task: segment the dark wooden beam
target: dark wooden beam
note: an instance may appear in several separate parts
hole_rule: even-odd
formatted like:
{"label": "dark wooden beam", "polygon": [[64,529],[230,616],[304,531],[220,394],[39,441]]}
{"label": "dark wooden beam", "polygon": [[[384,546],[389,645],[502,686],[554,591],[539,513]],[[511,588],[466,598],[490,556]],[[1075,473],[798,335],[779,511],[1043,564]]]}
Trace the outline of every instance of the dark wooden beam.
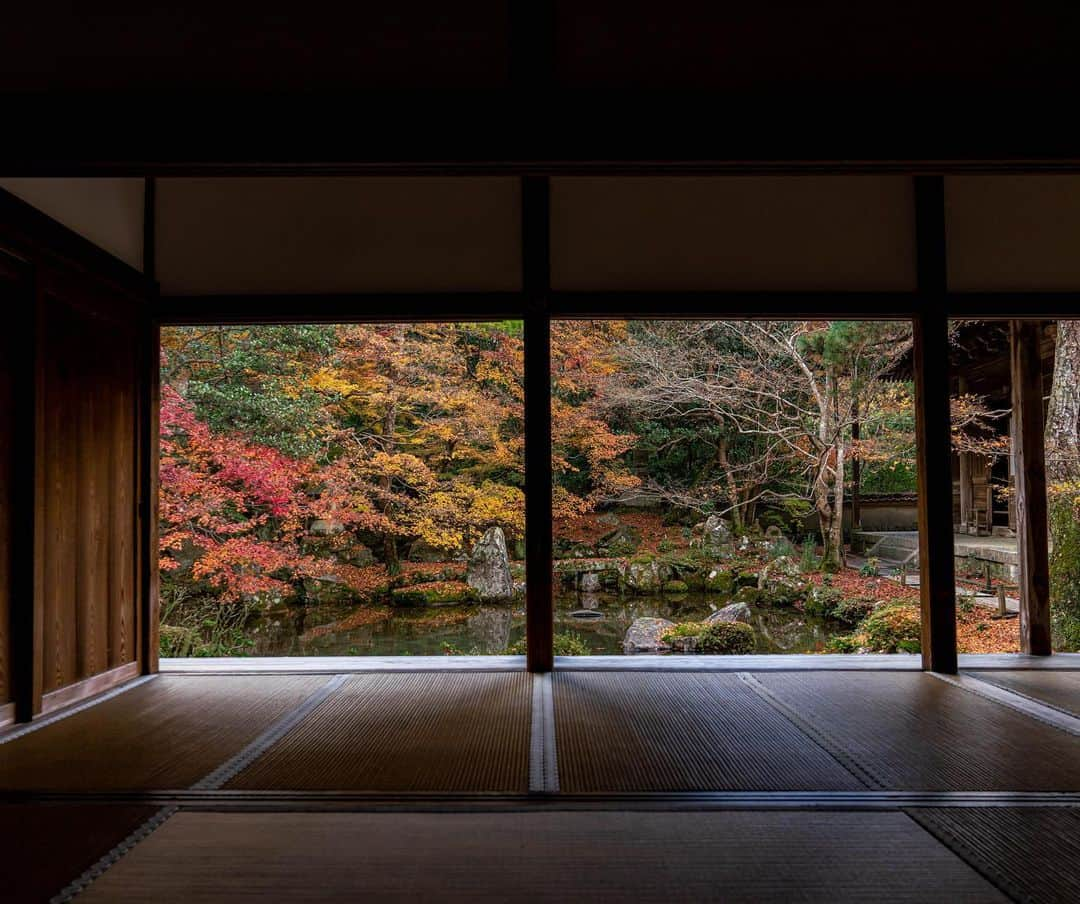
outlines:
{"label": "dark wooden beam", "polygon": [[[222,294],[199,296],[163,295],[154,302],[155,317],[164,325],[244,324],[298,322],[391,322],[404,320],[467,321],[523,319],[530,307],[526,292],[358,293],[256,295]],[[552,291],[547,294],[549,315],[559,319],[594,319],[646,317],[650,319],[734,318],[747,319],[778,319],[791,318],[907,320],[927,308],[926,296],[918,292],[835,292],[801,291],[772,292],[671,290],[667,291]],[[998,293],[951,293],[934,297],[933,308],[946,311],[950,318],[1007,321],[1020,316],[1048,320],[1073,316],[1080,307],[1080,292]]]}
{"label": "dark wooden beam", "polygon": [[948,317],[942,303],[946,292],[946,275],[943,180],[935,176],[916,179],[916,216],[919,290],[925,303],[914,319],[913,365],[915,389],[922,652],[924,669],[951,674],[957,672],[954,546],[952,515],[951,439],[948,358]]}
{"label": "dark wooden beam", "polygon": [[553,632],[554,609],[552,579],[552,480],[550,463],[552,446],[551,407],[550,322],[548,308],[550,241],[549,233],[550,205],[548,179],[528,177],[522,181],[522,239],[523,283],[529,306],[525,321],[525,400],[526,538],[526,604],[527,668],[534,672],[547,672],[553,668]]}
{"label": "dark wooden beam", "polygon": [[1013,418],[1012,453],[1014,458],[1017,529],[1020,570],[1020,640],[1022,653],[1049,656],[1051,649],[1048,531],[1045,463],[1042,361],[1040,351],[1042,336],[1041,323],[1030,320],[1013,320],[1010,324],[1010,350]]}
{"label": "dark wooden beam", "polygon": [[162,325],[184,325],[285,323],[396,322],[403,321],[472,322],[490,320],[524,319],[528,302],[524,293],[448,293],[359,293],[251,295],[161,296],[153,302],[154,316]]}

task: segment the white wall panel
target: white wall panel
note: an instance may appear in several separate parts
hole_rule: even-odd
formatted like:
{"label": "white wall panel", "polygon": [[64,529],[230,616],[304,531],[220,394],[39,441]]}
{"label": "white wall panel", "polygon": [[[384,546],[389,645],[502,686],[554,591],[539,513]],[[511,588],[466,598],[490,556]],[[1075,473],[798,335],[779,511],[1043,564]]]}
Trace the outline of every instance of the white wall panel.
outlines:
{"label": "white wall panel", "polygon": [[949,288],[956,291],[1030,291],[1080,290],[1080,175],[982,175],[947,177],[945,182]]}
{"label": "white wall panel", "polygon": [[552,287],[567,290],[911,290],[915,285],[913,180],[903,176],[803,176],[795,177],[647,177],[627,178],[571,177],[552,180]]}
{"label": "white wall panel", "polygon": [[0,187],[9,191],[140,271],[143,261],[143,203],[144,181],[139,178],[0,178]]}
{"label": "white wall panel", "polygon": [[157,270],[163,294],[265,293],[269,294],[396,291],[506,291],[520,288],[520,212],[519,181],[506,178],[253,177],[249,178],[162,178],[157,181]]}

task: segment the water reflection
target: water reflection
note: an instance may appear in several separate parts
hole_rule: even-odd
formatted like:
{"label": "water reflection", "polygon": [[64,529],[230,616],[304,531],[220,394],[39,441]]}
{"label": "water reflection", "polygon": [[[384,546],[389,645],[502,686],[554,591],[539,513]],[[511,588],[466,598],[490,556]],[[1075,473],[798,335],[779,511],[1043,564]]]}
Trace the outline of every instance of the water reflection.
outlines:
{"label": "water reflection", "polygon": [[[255,643],[250,654],[267,656],[366,655],[439,655],[449,651],[474,655],[500,655],[524,635],[524,606],[499,606],[445,607],[428,610],[376,610],[370,622],[351,626],[356,610],[310,607],[301,616],[291,610],[267,614],[250,626]],[[703,593],[645,596],[622,596],[597,592],[579,593],[571,591],[556,595],[555,631],[578,635],[594,654],[621,655],[624,635],[636,617],[660,617],[676,622],[699,621],[730,601],[725,597]],[[807,616],[794,609],[753,608],[751,622],[756,638],[756,653],[800,653],[821,651],[832,632],[823,620]]]}

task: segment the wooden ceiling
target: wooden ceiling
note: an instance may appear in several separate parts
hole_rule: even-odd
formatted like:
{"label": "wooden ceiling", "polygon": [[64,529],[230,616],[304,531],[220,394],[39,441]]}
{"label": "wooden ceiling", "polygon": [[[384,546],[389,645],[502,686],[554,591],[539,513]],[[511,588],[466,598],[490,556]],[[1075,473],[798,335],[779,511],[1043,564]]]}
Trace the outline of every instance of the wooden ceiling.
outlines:
{"label": "wooden ceiling", "polygon": [[131,0],[90,4],[20,4],[6,11],[0,35],[0,94],[8,139],[0,145],[0,172],[7,175],[219,171],[242,166],[269,170],[303,166],[327,171],[394,166],[439,171],[674,169],[829,167],[931,168],[978,164],[1073,168],[1080,159],[1068,120],[1080,82],[1080,7],[1038,3],[827,0],[812,4],[768,2],[738,5],[671,0],[551,0],[547,2],[393,0],[347,5],[320,0],[218,3],[196,0],[170,9]]}

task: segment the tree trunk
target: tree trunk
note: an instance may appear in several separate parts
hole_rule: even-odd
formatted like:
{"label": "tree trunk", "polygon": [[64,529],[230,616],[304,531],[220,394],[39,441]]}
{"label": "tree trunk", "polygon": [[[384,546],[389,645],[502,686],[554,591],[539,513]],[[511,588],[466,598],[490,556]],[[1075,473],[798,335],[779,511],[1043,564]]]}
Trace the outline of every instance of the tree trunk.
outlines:
{"label": "tree trunk", "polygon": [[743,515],[743,505],[734,476],[731,472],[729,460],[727,454],[727,440],[721,439],[718,444],[717,451],[717,460],[724,474],[730,506],[733,526],[736,533],[741,533],[744,524]]}
{"label": "tree trunk", "polygon": [[835,449],[836,461],[834,480],[834,497],[832,535],[830,543],[832,556],[830,561],[837,566],[842,566],[845,562],[843,536],[843,510],[845,454],[845,448],[843,442],[837,442]]}
{"label": "tree trunk", "polygon": [[1080,348],[1080,321],[1062,320],[1057,323],[1055,359],[1051,393],[1046,417],[1045,438],[1048,507],[1050,535],[1050,590],[1055,650],[1080,650],[1080,525],[1076,516],[1077,484],[1080,480]]}
{"label": "tree trunk", "polygon": [[1046,467],[1048,480],[1052,483],[1077,479],[1080,474],[1080,321],[1063,320],[1058,322],[1052,386],[1045,426]]}

